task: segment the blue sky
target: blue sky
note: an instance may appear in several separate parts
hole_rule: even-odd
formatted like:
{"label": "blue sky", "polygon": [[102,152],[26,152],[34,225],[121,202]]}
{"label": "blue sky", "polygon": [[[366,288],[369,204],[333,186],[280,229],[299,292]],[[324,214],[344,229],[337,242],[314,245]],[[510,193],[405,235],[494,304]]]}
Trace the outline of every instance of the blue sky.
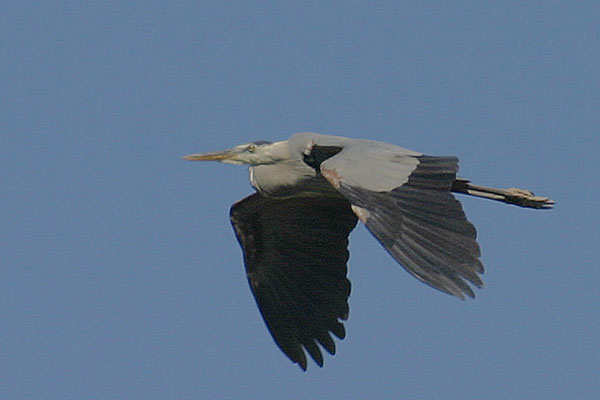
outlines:
{"label": "blue sky", "polygon": [[[599,250],[600,55],[599,6],[594,2],[352,2],[134,2],[18,1],[0,5],[1,246],[0,285],[0,397],[8,399],[320,398],[495,399],[598,398],[600,377]],[[184,154],[222,149],[253,140],[281,140],[298,131],[314,131],[390,142],[432,155],[458,155],[462,175],[482,185],[527,188],[556,200],[554,211],[535,211],[463,197],[464,209],[477,228],[486,271],[484,288],[474,300],[459,301],[411,279],[361,226],[351,234],[350,277],[353,283],[346,339],[338,343],[338,354],[304,373],[277,350],[262,322],[246,282],[239,248],[227,218],[230,204],[252,192],[244,167],[183,162]]]}

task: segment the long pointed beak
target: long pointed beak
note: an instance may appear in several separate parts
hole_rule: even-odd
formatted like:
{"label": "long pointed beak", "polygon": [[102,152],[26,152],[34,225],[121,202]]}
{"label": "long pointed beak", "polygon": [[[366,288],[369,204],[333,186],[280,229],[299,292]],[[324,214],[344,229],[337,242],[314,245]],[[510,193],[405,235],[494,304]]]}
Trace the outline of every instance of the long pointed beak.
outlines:
{"label": "long pointed beak", "polygon": [[187,155],[183,157],[184,160],[197,161],[219,161],[228,160],[232,159],[233,155],[232,151],[227,150],[225,151],[207,153],[203,153]]}

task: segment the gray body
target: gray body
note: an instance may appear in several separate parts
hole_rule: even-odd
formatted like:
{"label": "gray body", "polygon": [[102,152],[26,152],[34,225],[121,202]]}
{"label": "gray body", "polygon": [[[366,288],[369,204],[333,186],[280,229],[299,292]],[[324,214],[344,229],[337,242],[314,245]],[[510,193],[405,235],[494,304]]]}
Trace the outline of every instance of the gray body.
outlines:
{"label": "gray body", "polygon": [[[276,154],[282,157],[277,163],[249,166],[251,184],[262,194],[276,197],[288,196],[290,192],[315,192],[319,194],[328,193],[335,191],[329,182],[323,179],[319,171],[303,162],[303,156],[315,145],[341,147],[344,152],[343,157],[328,160],[323,163],[324,168],[328,165],[332,168],[336,167],[344,170],[349,184],[360,185],[366,189],[377,191],[389,191],[403,183],[415,168],[418,162],[414,157],[422,154],[404,148],[375,141],[355,139],[315,133],[296,133],[282,145]],[[364,167],[356,166],[356,160],[360,160]],[[374,169],[377,173],[373,174]]]}
{"label": "gray body", "polygon": [[552,200],[521,189],[497,189],[474,185],[465,179],[457,178],[458,158],[429,156],[397,146],[379,142],[312,133],[297,133],[286,141],[248,143],[222,152],[190,155],[185,159],[200,161],[214,160],[228,163],[249,165],[250,181],[257,192],[234,204],[230,211],[232,224],[243,251],[248,280],[259,309],[272,336],[283,352],[303,369],[307,367],[305,351],[322,367],[323,357],[319,345],[333,355],[336,351],[330,332],[341,339],[346,335],[342,321],[348,319],[350,283],[347,278],[348,236],[359,219],[397,262],[416,278],[439,290],[459,298],[475,296],[471,286],[481,287],[483,270],[474,226],[469,222],[452,192],[465,194],[532,208],[551,208]]}

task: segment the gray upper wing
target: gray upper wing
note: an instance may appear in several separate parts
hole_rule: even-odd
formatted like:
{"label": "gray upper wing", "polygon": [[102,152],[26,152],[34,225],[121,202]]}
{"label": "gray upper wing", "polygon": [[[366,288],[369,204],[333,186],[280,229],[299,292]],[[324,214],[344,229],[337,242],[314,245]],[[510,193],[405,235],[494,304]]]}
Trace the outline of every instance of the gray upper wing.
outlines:
{"label": "gray upper wing", "polygon": [[317,342],[331,354],[335,353],[335,344],[329,332],[343,339],[346,331],[340,320],[347,320],[350,283],[347,278],[348,236],[358,220],[350,209],[350,205],[344,198],[304,197],[279,199],[266,197],[256,193],[232,205],[230,212],[232,224],[243,251],[248,281],[262,316],[274,340],[284,353],[304,370],[307,366],[305,349],[321,367],[324,359]]}
{"label": "gray upper wing", "polygon": [[349,147],[321,163],[320,168],[322,175],[349,200],[356,212],[369,230],[395,259],[414,276],[435,288],[463,299],[465,294],[473,298],[474,294],[468,282],[481,287],[482,282],[478,274],[483,273],[483,267],[479,259],[480,253],[474,226],[467,220],[460,204],[449,191],[458,171],[458,159],[454,157],[436,157],[426,156],[393,146],[368,144]]}

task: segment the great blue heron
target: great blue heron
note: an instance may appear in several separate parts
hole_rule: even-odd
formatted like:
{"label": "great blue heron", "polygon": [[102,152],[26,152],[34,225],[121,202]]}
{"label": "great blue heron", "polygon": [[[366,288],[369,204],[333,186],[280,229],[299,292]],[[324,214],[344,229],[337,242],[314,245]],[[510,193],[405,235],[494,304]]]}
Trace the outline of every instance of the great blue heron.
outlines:
{"label": "great blue heron", "polygon": [[303,369],[307,368],[305,349],[319,366],[323,366],[323,357],[317,342],[332,355],[336,351],[330,332],[342,340],[346,331],[340,320],[348,319],[349,309],[350,282],[347,278],[348,237],[359,219],[397,262],[416,278],[437,289],[460,298],[475,296],[469,284],[479,287],[483,284],[479,276],[483,271],[475,228],[467,219],[460,204],[450,192],[461,193],[531,208],[552,208],[553,201],[521,189],[497,189],[478,186],[457,176],[458,158],[429,156],[397,146],[380,142],[312,133],[296,133],[288,141],[272,142],[263,141],[240,145],[221,152],[187,155],[185,160],[210,161],[249,165],[250,182],[257,192],[235,203],[230,210],[231,221],[242,250],[249,284],[263,318],[275,342],[286,355]]}

